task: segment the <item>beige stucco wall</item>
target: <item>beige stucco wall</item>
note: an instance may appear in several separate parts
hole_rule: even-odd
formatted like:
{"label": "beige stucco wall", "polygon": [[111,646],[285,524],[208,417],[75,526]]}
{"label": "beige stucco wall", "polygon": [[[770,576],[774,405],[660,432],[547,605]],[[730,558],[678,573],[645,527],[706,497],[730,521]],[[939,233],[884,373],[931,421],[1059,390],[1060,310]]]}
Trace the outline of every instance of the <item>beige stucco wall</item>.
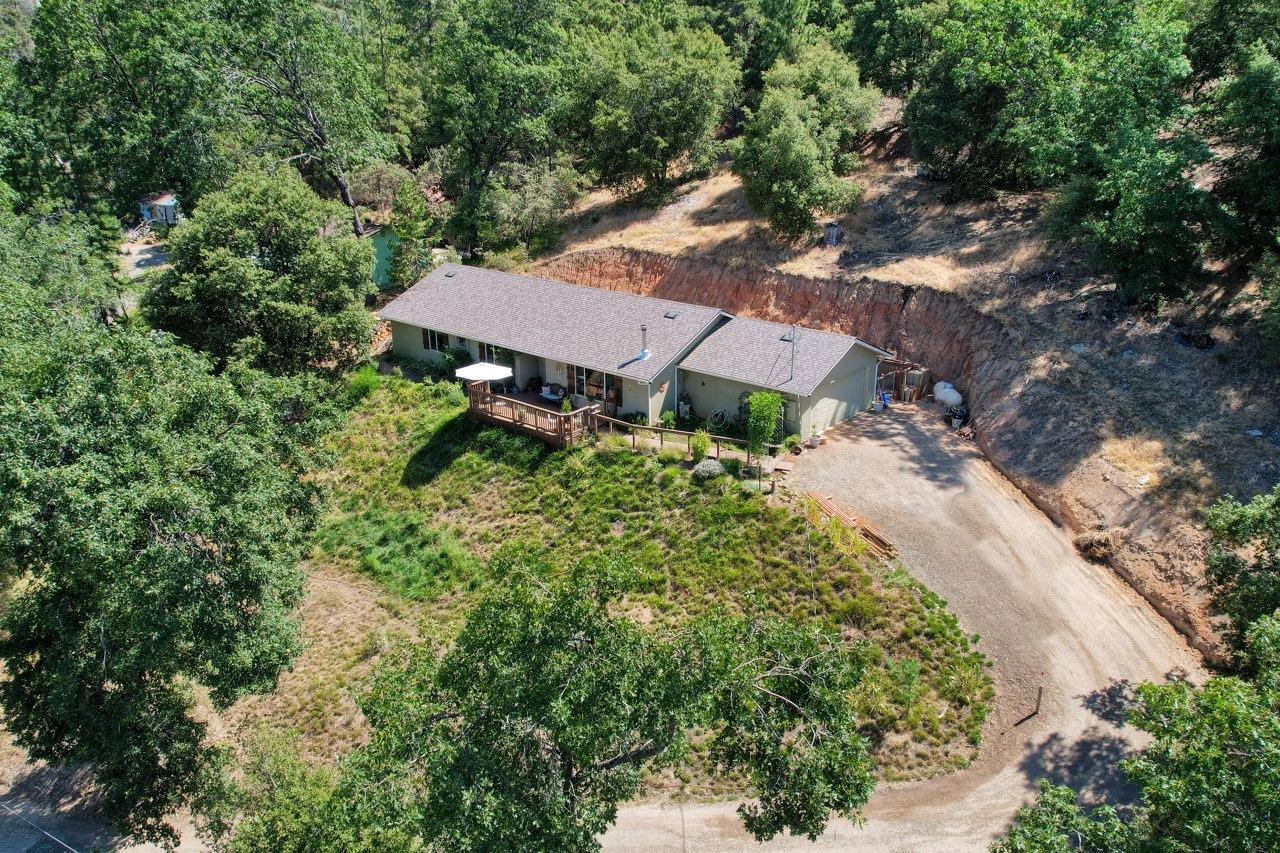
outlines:
{"label": "beige stucco wall", "polygon": [[[870,406],[874,389],[877,355],[857,345],[842,359],[810,396],[802,402],[802,412],[799,433],[806,437],[811,433],[813,411],[821,405],[824,398],[835,396],[845,401],[837,411],[836,422],[847,420]],[[819,432],[826,427],[820,425]]]}
{"label": "beige stucco wall", "polygon": [[391,325],[392,335],[392,349],[394,353],[402,357],[409,358],[421,361],[436,362],[440,359],[440,354],[435,351],[425,349],[422,345],[422,330],[418,327],[392,321]]}
{"label": "beige stucco wall", "polygon": [[663,410],[675,410],[676,396],[676,379],[677,367],[673,364],[658,374],[649,384],[649,390],[650,396],[648,414],[651,423],[656,424],[660,419]]}
{"label": "beige stucco wall", "polygon": [[[724,409],[731,421],[737,419],[740,394],[761,389],[757,386],[684,370],[680,370],[680,392],[689,394],[697,417],[704,419],[715,409]],[[787,431],[796,432],[800,423],[799,416],[803,408],[792,396],[784,395],[787,408],[786,413]]]}
{"label": "beige stucco wall", "polygon": [[636,412],[644,413],[649,417],[649,390],[647,384],[626,378],[622,378],[622,403],[618,410],[620,415]]}

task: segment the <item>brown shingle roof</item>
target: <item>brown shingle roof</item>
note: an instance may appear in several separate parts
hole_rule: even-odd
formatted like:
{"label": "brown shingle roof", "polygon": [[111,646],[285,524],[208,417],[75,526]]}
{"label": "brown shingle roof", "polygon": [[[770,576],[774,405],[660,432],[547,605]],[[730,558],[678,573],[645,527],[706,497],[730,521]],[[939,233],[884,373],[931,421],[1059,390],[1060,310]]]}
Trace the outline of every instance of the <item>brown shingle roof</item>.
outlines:
{"label": "brown shingle roof", "polygon": [[802,327],[794,327],[795,343],[793,360],[791,342],[785,339],[793,333],[793,327],[755,319],[735,317],[709,335],[680,364],[683,369],[781,391],[803,397],[810,396],[852,347],[861,346],[883,356],[891,355],[852,336]]}
{"label": "brown shingle roof", "polygon": [[[645,383],[653,379],[723,315],[718,309],[453,264],[444,264],[379,311],[383,318],[503,347],[515,351],[601,370]],[[641,349],[640,324],[647,325],[647,347],[652,355],[643,361],[634,361]]]}

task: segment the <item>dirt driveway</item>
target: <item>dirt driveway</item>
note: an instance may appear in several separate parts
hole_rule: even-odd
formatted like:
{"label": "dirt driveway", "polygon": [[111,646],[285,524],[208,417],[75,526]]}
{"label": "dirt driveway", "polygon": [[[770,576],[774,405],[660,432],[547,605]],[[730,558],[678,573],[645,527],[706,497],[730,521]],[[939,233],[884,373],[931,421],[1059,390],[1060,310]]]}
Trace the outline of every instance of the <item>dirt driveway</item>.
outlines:
{"label": "dirt driveway", "polygon": [[[1203,678],[1197,657],[1165,621],[1110,571],[1080,559],[1065,536],[968,443],[943,426],[933,407],[899,406],[884,414],[865,414],[828,433],[827,445],[801,457],[791,478],[791,489],[819,491],[874,522],[896,545],[910,571],[947,600],[967,631],[981,635],[981,648],[993,659],[998,702],[987,724],[980,758],[968,770],[922,783],[881,786],[870,802],[863,827],[836,821],[817,845],[788,837],[764,846],[776,850],[984,850],[1004,829],[1019,805],[1033,797],[1037,780],[1044,776],[1073,785],[1089,799],[1132,796],[1115,761],[1135,746],[1135,731],[1121,726],[1134,683],[1171,677]],[[624,809],[604,845],[611,851],[734,850],[755,845],[742,831],[731,804],[692,806],[643,806]],[[1038,687],[1045,688],[1040,714],[1018,724],[1034,707]]]}
{"label": "dirt driveway", "polygon": [[[1203,678],[1196,656],[1150,607],[1106,569],[1082,561],[1063,534],[985,461],[973,445],[952,435],[929,410],[896,406],[889,414],[861,416],[829,434],[826,446],[799,458],[790,487],[827,494],[876,523],[895,543],[910,571],[947,599],[967,630],[981,635],[981,647],[994,661],[998,702],[986,727],[980,759],[968,770],[922,783],[880,786],[869,805],[863,827],[835,821],[817,844],[787,836],[763,847],[772,850],[954,851],[985,848],[1003,829],[1043,776],[1067,782],[1091,797],[1128,794],[1115,761],[1133,747],[1133,731],[1119,728],[1133,683],[1173,675]],[[610,851],[723,851],[758,848],[742,830],[733,803],[691,806],[638,806],[624,809],[603,842]],[[113,845],[96,823],[79,819],[46,790],[11,790],[8,779],[0,779],[0,792],[29,819],[81,849]],[[0,813],[0,850],[63,849],[15,816]],[[1037,686],[1045,689],[1040,715],[1018,724],[1034,705]],[[199,850],[200,844],[189,836],[182,850]]]}

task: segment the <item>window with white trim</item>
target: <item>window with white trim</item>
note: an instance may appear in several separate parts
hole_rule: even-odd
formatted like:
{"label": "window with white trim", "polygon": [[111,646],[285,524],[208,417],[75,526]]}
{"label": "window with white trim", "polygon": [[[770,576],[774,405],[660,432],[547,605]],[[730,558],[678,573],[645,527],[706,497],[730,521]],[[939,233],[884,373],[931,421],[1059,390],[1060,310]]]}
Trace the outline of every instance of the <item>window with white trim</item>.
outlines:
{"label": "window with white trim", "polygon": [[445,352],[449,347],[449,336],[448,334],[429,329],[422,329],[422,340],[424,349],[431,351]]}
{"label": "window with white trim", "polygon": [[621,384],[619,379],[604,372],[579,366],[573,366],[571,375],[572,393],[594,401],[598,401],[606,398],[611,390],[615,389],[614,393],[617,398],[615,402],[620,403],[621,399]]}

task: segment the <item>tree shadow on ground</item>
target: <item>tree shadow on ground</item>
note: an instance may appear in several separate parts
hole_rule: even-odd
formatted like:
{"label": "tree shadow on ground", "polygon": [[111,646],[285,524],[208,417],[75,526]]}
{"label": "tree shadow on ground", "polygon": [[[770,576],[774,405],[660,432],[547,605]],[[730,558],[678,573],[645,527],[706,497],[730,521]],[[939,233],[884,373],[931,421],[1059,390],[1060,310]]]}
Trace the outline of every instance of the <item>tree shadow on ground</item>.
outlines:
{"label": "tree shadow on ground", "polygon": [[969,458],[977,452],[970,447],[956,445],[938,432],[920,423],[918,418],[933,416],[928,412],[912,412],[910,416],[895,413],[893,406],[886,412],[864,412],[846,423],[836,427],[827,433],[828,440],[835,443],[869,440],[891,446],[898,451],[910,473],[944,486],[962,486],[964,467]]}
{"label": "tree shadow on ground", "polygon": [[702,227],[721,225],[733,222],[754,221],[760,218],[753,210],[747,201],[743,187],[736,183],[714,196],[710,203],[690,211],[689,218],[694,224]]}
{"label": "tree shadow on ground", "polygon": [[478,425],[464,411],[452,416],[437,427],[428,440],[412,454],[405,466],[400,482],[409,489],[429,485],[438,475],[452,464],[460,454],[470,449],[479,431]]}
{"label": "tree shadow on ground", "polygon": [[[3,795],[3,802],[22,818],[8,813],[0,814],[0,839],[16,839],[40,832],[35,827],[46,828],[63,841],[84,850],[111,850],[122,849],[129,844],[128,839],[112,828],[99,814],[100,796],[94,787],[91,770],[85,766],[59,766],[40,763],[29,765],[16,775],[13,783]],[[43,840],[29,850],[45,850]],[[48,843],[48,850],[63,848]],[[10,833],[8,823],[14,824]]]}
{"label": "tree shadow on ground", "polygon": [[6,799],[19,798],[56,809],[61,809],[73,804],[95,802],[92,770],[86,766],[60,766],[38,763],[27,766],[17,774],[11,787],[5,795]]}
{"label": "tree shadow on ground", "polygon": [[1118,727],[1126,724],[1129,710],[1137,700],[1136,687],[1129,679],[1118,679],[1106,687],[1080,697],[1083,707],[1102,720]]}
{"label": "tree shadow on ground", "polygon": [[466,453],[474,452],[490,462],[505,466],[525,475],[534,474],[550,454],[550,448],[539,440],[498,427],[478,424],[463,410],[440,424],[425,443],[414,452],[406,464],[400,482],[409,489],[428,485]]}
{"label": "tree shadow on ground", "polygon": [[1134,751],[1126,739],[1103,727],[1093,725],[1077,739],[1071,740],[1058,733],[1053,733],[1032,748],[1019,765],[1029,789],[1034,789],[1039,779],[1046,778],[1057,784],[1067,785],[1076,791],[1082,804],[1090,806],[1106,803],[1119,806],[1137,801],[1139,791],[1127,779],[1120,762]]}

